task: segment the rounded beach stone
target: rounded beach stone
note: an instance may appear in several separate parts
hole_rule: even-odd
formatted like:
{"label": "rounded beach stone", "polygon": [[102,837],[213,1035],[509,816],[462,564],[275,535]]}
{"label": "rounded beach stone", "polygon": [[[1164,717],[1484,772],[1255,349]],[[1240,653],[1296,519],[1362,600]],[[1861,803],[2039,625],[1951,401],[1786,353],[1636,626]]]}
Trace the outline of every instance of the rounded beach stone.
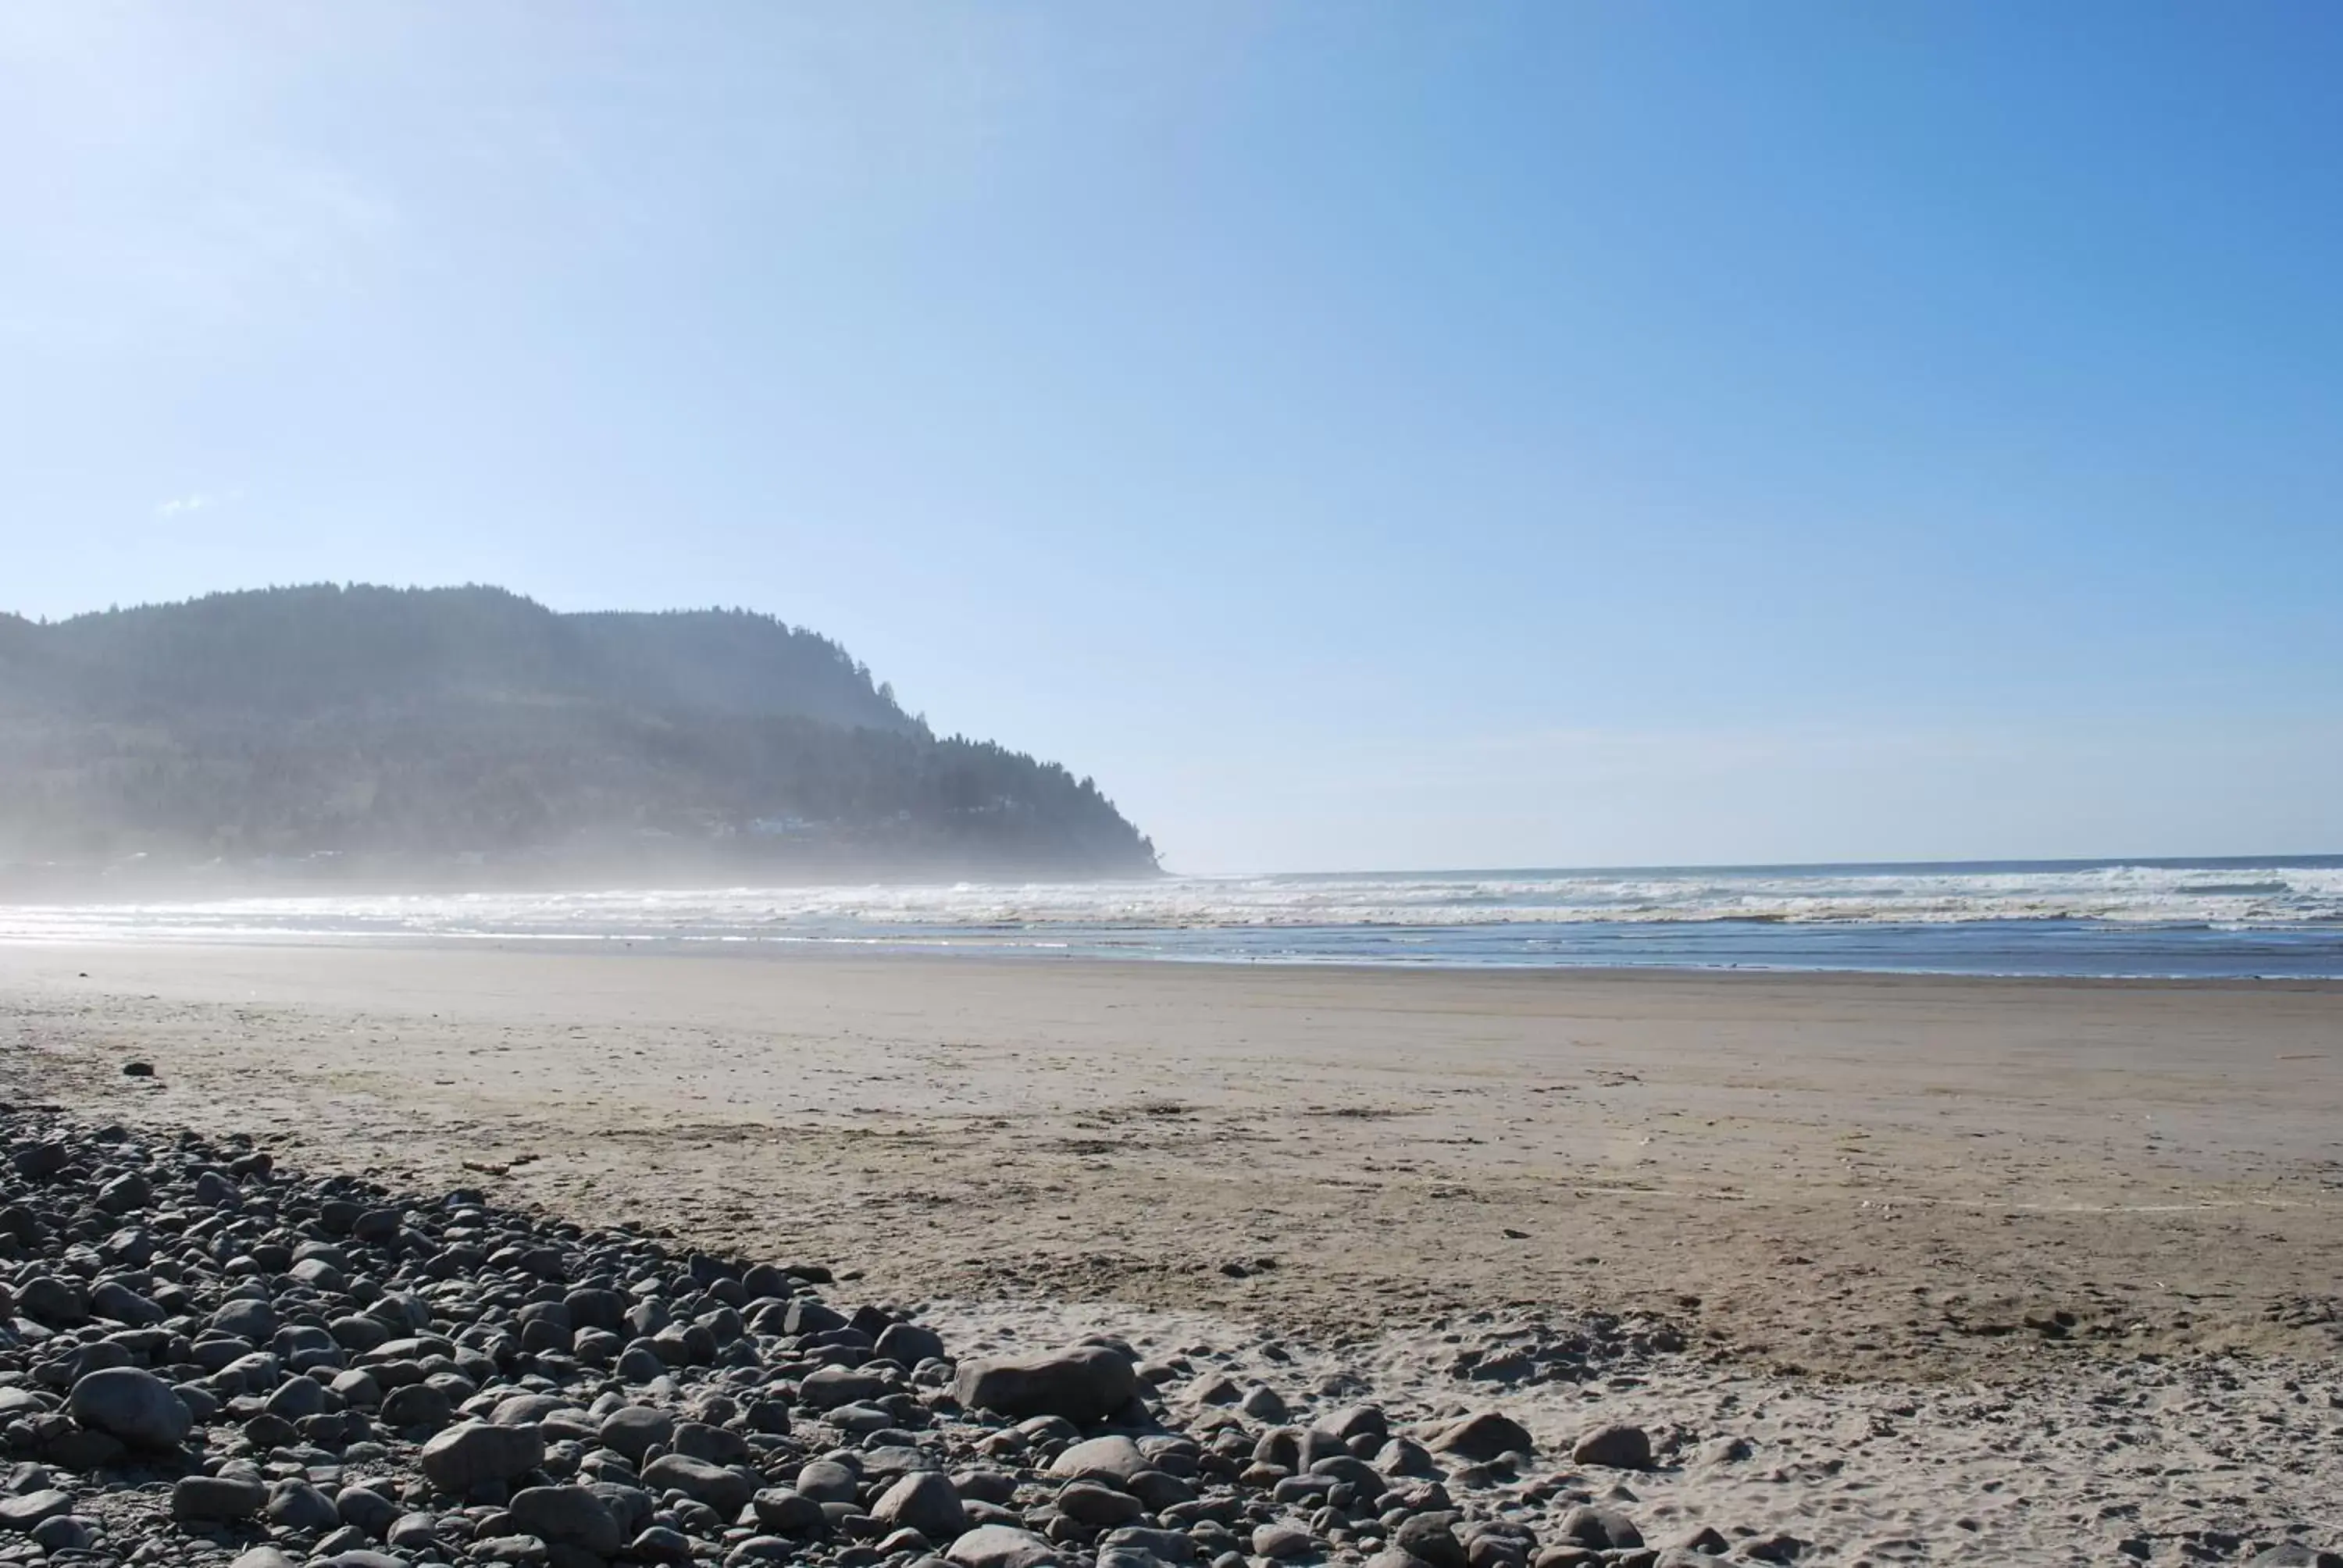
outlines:
{"label": "rounded beach stone", "polygon": [[799,1385],[799,1402],[817,1410],[828,1411],[885,1397],[894,1387],[883,1377],[846,1368],[833,1366],[821,1368],[806,1377]]}
{"label": "rounded beach stone", "polygon": [[231,1522],[249,1518],[260,1512],[267,1498],[267,1491],[259,1481],[242,1477],[194,1475],[182,1478],[174,1484],[171,1499],[172,1517],[189,1522]]}
{"label": "rounded beach stone", "polygon": [[277,1320],[273,1304],[266,1299],[246,1298],[229,1301],[215,1311],[210,1317],[211,1326],[223,1333],[245,1340],[256,1346],[266,1343],[277,1331]]}
{"label": "rounded beach stone", "polygon": [[1101,1346],[1081,1346],[1056,1354],[1017,1359],[975,1361],[962,1363],[954,1381],[954,1395],[965,1408],[992,1411],[1013,1419],[1054,1414],[1079,1423],[1096,1422],[1123,1408],[1138,1392],[1139,1385],[1133,1362],[1118,1352]]}
{"label": "rounded beach stone", "polygon": [[65,1143],[55,1141],[47,1141],[18,1149],[12,1155],[12,1160],[20,1174],[32,1181],[45,1181],[61,1173],[72,1161],[72,1151]]}
{"label": "rounded beach stone", "polygon": [[1319,1428],[1335,1438],[1361,1458],[1371,1455],[1390,1438],[1388,1417],[1380,1406],[1363,1404],[1334,1412],[1319,1424]]}
{"label": "rounded beach stone", "polygon": [[1318,1543],[1307,1530],[1286,1522],[1271,1522],[1256,1526],[1252,1536],[1252,1547],[1254,1556],[1272,1560],[1291,1559],[1312,1554],[1318,1550]]}
{"label": "rounded beach stone", "polygon": [[1643,1429],[1627,1423],[1608,1423],[1582,1435],[1572,1447],[1572,1460],[1577,1464],[1645,1471],[1653,1464],[1650,1439]]}
{"label": "rounded beach stone", "polygon": [[943,1554],[947,1560],[961,1568],[1040,1568],[1066,1561],[1058,1549],[1044,1538],[1028,1531],[1002,1525],[984,1525],[960,1535]]}
{"label": "rounded beach stone", "polygon": [[96,1543],[97,1533],[92,1523],[68,1514],[61,1514],[45,1520],[26,1533],[35,1544],[52,1554],[89,1552]]}
{"label": "rounded beach stone", "polygon": [[656,1563],[687,1563],[691,1561],[693,1546],[689,1538],[679,1531],[664,1525],[654,1525],[645,1529],[635,1537],[628,1548],[629,1555],[639,1561]]}
{"label": "rounded beach stone", "polygon": [[749,1502],[758,1489],[753,1480],[733,1470],[684,1455],[670,1453],[652,1462],[642,1472],[644,1486],[657,1493],[673,1489],[728,1517],[737,1514]]}
{"label": "rounded beach stone", "polygon": [[1144,1553],[1165,1563],[1173,1564],[1188,1563],[1196,1558],[1198,1544],[1195,1538],[1182,1531],[1134,1525],[1115,1529],[1101,1538],[1101,1548],[1126,1549]]}
{"label": "rounded beach stone", "polygon": [[1265,1384],[1254,1384],[1245,1392],[1238,1402],[1244,1413],[1264,1422],[1282,1422],[1290,1419],[1290,1408],[1286,1401],[1273,1389]]}
{"label": "rounded beach stone", "polygon": [[80,1423],[137,1448],[158,1451],[174,1449],[185,1441],[192,1426],[192,1413],[170,1385],[152,1373],[137,1368],[114,1367],[92,1372],[75,1382],[67,1403],[71,1414]]}
{"label": "rounded beach stone", "polygon": [[300,1568],[297,1562],[277,1547],[263,1545],[255,1547],[236,1557],[228,1568]]}
{"label": "rounded beach stone", "polygon": [[454,1418],[454,1408],[444,1391],[428,1383],[417,1382],[393,1389],[380,1402],[379,1412],[382,1424],[396,1432],[420,1428],[435,1431],[447,1425]]}
{"label": "rounded beach stone", "polygon": [[1123,1482],[1153,1467],[1135,1442],[1126,1436],[1111,1435],[1075,1443],[1064,1450],[1049,1468],[1051,1475],[1072,1478],[1092,1473],[1107,1475]]}
{"label": "rounded beach stone", "polygon": [[158,1304],[114,1280],[106,1280],[94,1286],[89,1292],[89,1306],[93,1315],[131,1326],[146,1326],[161,1323],[169,1314]]}
{"label": "rounded beach stone", "polygon": [[1493,1412],[1482,1412],[1465,1418],[1442,1432],[1433,1446],[1442,1452],[1453,1453],[1472,1461],[1486,1462],[1509,1452],[1534,1452],[1534,1442],[1526,1429],[1509,1418]]}
{"label": "rounded beach stone", "polygon": [[508,1508],[517,1526],[553,1545],[573,1546],[601,1558],[616,1554],[628,1538],[605,1500],[583,1486],[563,1485],[524,1489],[514,1495]]}
{"label": "rounded beach stone", "polygon": [[823,1528],[827,1521],[820,1503],[795,1489],[783,1487],[760,1490],[752,1496],[751,1505],[759,1524],[765,1530],[786,1535],[803,1535]]}
{"label": "rounded beach stone", "polygon": [[469,1422],[438,1433],[424,1445],[418,1459],[425,1476],[442,1493],[465,1495],[485,1483],[508,1482],[528,1473],[545,1462],[545,1446],[541,1432],[536,1427],[502,1427],[481,1422]]}
{"label": "rounded beach stone", "polygon": [[1578,1505],[1569,1510],[1562,1519],[1558,1533],[1566,1541],[1594,1550],[1631,1550],[1643,1547],[1645,1542],[1635,1522],[1617,1510],[1592,1505]]}
{"label": "rounded beach stone", "polygon": [[352,1485],[342,1488],[335,1500],[337,1516],[343,1523],[361,1530],[370,1536],[381,1538],[404,1511],[387,1497],[366,1486]]}
{"label": "rounded beach stone", "polygon": [[1137,1498],[1092,1481],[1073,1481],[1058,1493],[1054,1505],[1059,1513],[1083,1525],[1097,1528],[1107,1528],[1130,1523],[1144,1511]]}
{"label": "rounded beach stone", "polygon": [[910,1323],[893,1323],[880,1334],[872,1354],[879,1359],[891,1360],[907,1369],[915,1368],[924,1361],[946,1359],[947,1353],[941,1336],[930,1329]]}
{"label": "rounded beach stone", "polygon": [[838,1502],[851,1503],[856,1499],[859,1483],[856,1472],[835,1461],[813,1460],[799,1467],[794,1483],[796,1491],[820,1503]]}
{"label": "rounded beach stone", "polygon": [[29,1532],[48,1520],[71,1514],[75,1500],[71,1494],[55,1488],[44,1488],[15,1496],[0,1498],[0,1530]]}
{"label": "rounded beach stone", "polygon": [[336,1503],[316,1486],[300,1479],[281,1480],[270,1492],[265,1509],[270,1523],[287,1530],[306,1532],[327,1532],[342,1523]]}
{"label": "rounded beach stone", "polygon": [[962,1503],[951,1483],[939,1472],[928,1471],[905,1475],[888,1489],[871,1507],[871,1517],[882,1525],[910,1528],[932,1543],[948,1543],[967,1530],[967,1520]]}
{"label": "rounded beach stone", "polygon": [[676,1425],[669,1412],[647,1405],[627,1405],[610,1412],[604,1420],[597,1434],[600,1445],[638,1462],[650,1447],[668,1443]]}
{"label": "rounded beach stone", "polygon": [[1390,1536],[1391,1546],[1434,1568],[1467,1568],[1467,1552],[1453,1531],[1448,1514],[1434,1513],[1415,1515],[1403,1522]]}

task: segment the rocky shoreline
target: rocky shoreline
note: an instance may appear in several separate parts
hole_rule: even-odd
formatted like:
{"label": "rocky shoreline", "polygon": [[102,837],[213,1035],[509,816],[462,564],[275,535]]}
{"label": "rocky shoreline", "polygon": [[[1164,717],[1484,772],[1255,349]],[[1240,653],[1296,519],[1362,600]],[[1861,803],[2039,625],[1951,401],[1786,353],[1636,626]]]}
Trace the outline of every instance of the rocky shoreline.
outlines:
{"label": "rocky shoreline", "polygon": [[[1527,1432],[1492,1411],[1408,1432],[1370,1404],[1303,1427],[1268,1383],[1243,1386],[1110,1340],[1024,1356],[953,1362],[940,1335],[882,1306],[833,1307],[830,1270],[678,1253],[649,1237],[546,1221],[491,1207],[478,1191],[400,1199],[347,1177],[303,1181],[244,1141],[146,1143],[126,1132],[21,1111],[8,1115],[6,1346],[0,1350],[0,1430],[15,1464],[0,1510],[0,1563],[809,1563],[862,1568],[945,1560],[964,1568],[1096,1562],[1102,1568],[1375,1558],[1388,1568],[1561,1568],[1582,1562],[1696,1566],[1728,1543],[1710,1530],[1664,1550],[1646,1542],[1604,1478],[1649,1468],[1655,1457],[1642,1429],[1613,1423],[1588,1432],[1572,1456],[1588,1475],[1526,1489],[1535,1505],[1567,1507],[1543,1535],[1493,1505],[1539,1464]],[[1796,1542],[1743,1542],[1744,1556],[1787,1561]]]}
{"label": "rocky shoreline", "polygon": [[[1785,1531],[1717,1526],[1643,1506],[1646,1479],[1747,1457],[1743,1438],[1591,1412],[1578,1431],[1545,1442],[1486,1402],[1408,1422],[1278,1350],[1240,1358],[1209,1343],[1146,1349],[1108,1333],[963,1355],[904,1304],[848,1304],[830,1268],[692,1253],[637,1231],[590,1229],[498,1207],[478,1191],[399,1196],[352,1177],[300,1178],[244,1138],[155,1137],[18,1108],[0,1113],[0,1435],[12,1465],[0,1493],[0,1563],[412,1565],[802,1563],[848,1568],[1266,1568],[1270,1563],[1373,1563],[1376,1568],[1706,1568],[1707,1564],[1870,1560]],[[1576,1379],[1674,1350],[1667,1324],[1597,1320],[1561,1332],[1493,1333],[1454,1352],[1461,1389]],[[2181,1557],[2305,1564],[2338,1563],[2297,1530],[2183,1541]],[[1960,1556],[1955,1540],[1877,1557]]]}

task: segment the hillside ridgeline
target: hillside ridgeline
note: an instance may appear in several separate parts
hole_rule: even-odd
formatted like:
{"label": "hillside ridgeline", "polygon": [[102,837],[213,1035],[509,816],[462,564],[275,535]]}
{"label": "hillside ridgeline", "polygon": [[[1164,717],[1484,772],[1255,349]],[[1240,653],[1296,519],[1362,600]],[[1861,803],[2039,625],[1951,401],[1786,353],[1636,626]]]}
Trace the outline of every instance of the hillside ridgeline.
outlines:
{"label": "hillside ridgeline", "polygon": [[0,859],[62,877],[100,867],[156,877],[191,869],[377,878],[461,869],[544,878],[1041,874],[1083,876],[1151,873],[1153,848],[1088,779],[988,742],[936,736],[837,643],[766,616],[736,611],[561,615],[499,588],[392,589],[326,586],[238,593],[38,624],[0,616]]}

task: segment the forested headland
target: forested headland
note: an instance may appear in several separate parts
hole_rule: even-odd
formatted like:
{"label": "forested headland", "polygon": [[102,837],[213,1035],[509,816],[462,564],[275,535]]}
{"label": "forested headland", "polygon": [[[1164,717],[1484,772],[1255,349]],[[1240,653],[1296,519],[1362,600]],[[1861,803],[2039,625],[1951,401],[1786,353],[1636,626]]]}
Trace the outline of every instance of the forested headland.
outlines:
{"label": "forested headland", "polygon": [[234,593],[38,623],[0,615],[0,859],[18,883],[91,871],[157,879],[180,871],[429,880],[464,870],[494,879],[977,875],[1121,876],[1152,872],[1153,847],[1088,778],[988,741],[937,735],[842,648],[816,633],[745,610],[561,614],[500,588],[399,589],[322,586]]}

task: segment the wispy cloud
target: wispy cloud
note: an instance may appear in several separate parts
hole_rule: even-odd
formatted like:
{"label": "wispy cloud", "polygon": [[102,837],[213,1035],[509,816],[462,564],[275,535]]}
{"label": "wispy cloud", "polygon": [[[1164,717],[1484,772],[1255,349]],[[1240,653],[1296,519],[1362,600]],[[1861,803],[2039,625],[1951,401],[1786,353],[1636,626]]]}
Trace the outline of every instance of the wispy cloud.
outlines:
{"label": "wispy cloud", "polygon": [[243,493],[241,487],[220,491],[196,491],[165,499],[155,506],[154,513],[157,518],[170,518],[223,507],[239,498]]}

